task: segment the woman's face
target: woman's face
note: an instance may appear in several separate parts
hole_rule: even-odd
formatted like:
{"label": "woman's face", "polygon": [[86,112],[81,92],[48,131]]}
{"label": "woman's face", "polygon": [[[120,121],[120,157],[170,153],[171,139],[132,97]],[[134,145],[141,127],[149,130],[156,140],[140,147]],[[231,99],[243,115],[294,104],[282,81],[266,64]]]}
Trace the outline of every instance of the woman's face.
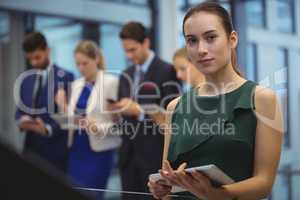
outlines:
{"label": "woman's face", "polygon": [[186,59],[182,57],[176,57],[173,62],[176,72],[177,78],[185,82],[190,83],[191,73],[191,63]]}
{"label": "woman's face", "polygon": [[231,49],[236,47],[237,43],[237,36],[236,32],[232,32],[228,38],[219,18],[217,15],[202,11],[193,15],[187,19],[184,25],[185,32],[186,46],[187,52],[192,63],[205,75],[210,75],[215,73],[226,66],[231,63]]}
{"label": "woman's face", "polygon": [[75,58],[76,64],[79,70],[81,75],[87,79],[88,79],[94,76],[97,70],[98,70],[97,65],[97,59],[93,59],[89,57],[82,53],[78,52],[76,53],[75,54]]}

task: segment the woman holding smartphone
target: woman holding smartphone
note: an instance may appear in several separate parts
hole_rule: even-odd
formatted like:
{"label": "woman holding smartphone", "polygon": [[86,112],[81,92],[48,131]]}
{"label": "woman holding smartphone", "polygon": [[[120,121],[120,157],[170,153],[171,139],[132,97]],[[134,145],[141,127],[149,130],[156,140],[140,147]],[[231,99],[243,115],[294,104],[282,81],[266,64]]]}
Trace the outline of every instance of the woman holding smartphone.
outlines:
{"label": "woman holding smartphone", "polygon": [[[67,114],[71,116],[81,116],[79,122],[80,129],[75,131],[69,130],[69,143],[70,149],[68,167],[68,173],[75,181],[77,186],[94,188],[105,189],[111,170],[113,167],[116,150],[120,145],[121,141],[120,137],[111,129],[114,123],[111,114],[105,109],[107,105],[107,99],[116,99],[118,86],[118,78],[110,74],[104,72],[104,61],[102,53],[95,43],[91,41],[82,41],[76,46],[74,53],[75,60],[82,77],[73,82],[69,106],[68,104]],[[65,107],[64,103],[65,96],[62,90],[57,97],[57,101],[60,102],[61,107]],[[98,200],[103,198],[103,192],[91,193],[96,195]]]}

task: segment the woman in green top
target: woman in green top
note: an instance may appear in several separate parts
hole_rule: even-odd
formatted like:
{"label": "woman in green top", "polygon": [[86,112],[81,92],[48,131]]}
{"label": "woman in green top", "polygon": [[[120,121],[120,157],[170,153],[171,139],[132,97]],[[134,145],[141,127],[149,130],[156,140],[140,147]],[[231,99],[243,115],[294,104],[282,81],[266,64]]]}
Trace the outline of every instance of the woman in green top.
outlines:
{"label": "woman in green top", "polygon": [[[191,194],[202,200],[225,200],[229,199],[250,200],[257,200],[267,197],[271,190],[276,174],[280,157],[282,136],[282,119],[275,93],[271,90],[255,84],[254,82],[245,80],[240,74],[237,67],[235,56],[235,51],[238,41],[238,35],[233,29],[231,20],[226,10],[216,3],[205,2],[190,9],[183,20],[183,31],[186,42],[187,53],[191,61],[204,76],[204,82],[198,87],[193,89],[168,104],[168,110],[171,114],[167,116],[168,125],[165,131],[165,140],[163,165],[160,171],[165,181],[154,182],[150,180],[148,185],[155,198],[161,198],[169,194],[173,185],[183,187]],[[190,175],[185,172],[184,168],[204,165],[214,164],[235,180],[235,183],[218,187],[214,187],[208,178],[198,172],[194,171]]]}

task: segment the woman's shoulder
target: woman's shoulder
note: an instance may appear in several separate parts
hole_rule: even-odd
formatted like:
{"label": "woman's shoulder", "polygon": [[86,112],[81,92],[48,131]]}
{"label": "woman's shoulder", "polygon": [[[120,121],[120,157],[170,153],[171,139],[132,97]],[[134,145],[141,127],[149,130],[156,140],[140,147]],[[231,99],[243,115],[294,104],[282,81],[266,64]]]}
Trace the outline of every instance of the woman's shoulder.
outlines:
{"label": "woman's shoulder", "polygon": [[268,101],[274,101],[276,98],[276,92],[270,88],[260,85],[257,85],[255,89],[255,99],[257,103],[260,103]]}
{"label": "woman's shoulder", "polygon": [[278,105],[278,103],[277,96],[275,91],[267,87],[261,85],[257,85],[255,89],[255,107],[257,112],[264,115],[269,117],[273,117],[275,113],[273,112],[275,112]]}
{"label": "woman's shoulder", "polygon": [[271,96],[272,96],[276,95],[275,91],[268,87],[266,87],[262,85],[257,84],[255,90],[255,94],[259,96],[259,97],[268,98]]}
{"label": "woman's shoulder", "polygon": [[177,97],[170,102],[169,103],[167,107],[167,111],[174,111],[177,105],[181,98],[181,96]]}
{"label": "woman's shoulder", "polygon": [[84,77],[82,77],[75,79],[72,83],[72,87],[74,87],[84,84],[85,80],[84,81]]}

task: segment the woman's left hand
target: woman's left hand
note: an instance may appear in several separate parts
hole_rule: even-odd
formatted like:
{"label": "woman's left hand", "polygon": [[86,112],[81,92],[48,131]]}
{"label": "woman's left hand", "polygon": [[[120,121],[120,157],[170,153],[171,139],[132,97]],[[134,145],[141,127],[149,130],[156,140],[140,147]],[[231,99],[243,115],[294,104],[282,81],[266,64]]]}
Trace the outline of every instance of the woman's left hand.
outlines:
{"label": "woman's left hand", "polygon": [[199,172],[195,170],[190,173],[185,172],[186,163],[183,163],[177,170],[173,170],[168,161],[164,161],[163,166],[163,170],[160,170],[160,173],[163,178],[172,185],[181,187],[185,189],[193,194],[199,198],[205,200],[215,200],[216,198],[215,193],[215,189],[211,184],[210,180],[205,176]]}

